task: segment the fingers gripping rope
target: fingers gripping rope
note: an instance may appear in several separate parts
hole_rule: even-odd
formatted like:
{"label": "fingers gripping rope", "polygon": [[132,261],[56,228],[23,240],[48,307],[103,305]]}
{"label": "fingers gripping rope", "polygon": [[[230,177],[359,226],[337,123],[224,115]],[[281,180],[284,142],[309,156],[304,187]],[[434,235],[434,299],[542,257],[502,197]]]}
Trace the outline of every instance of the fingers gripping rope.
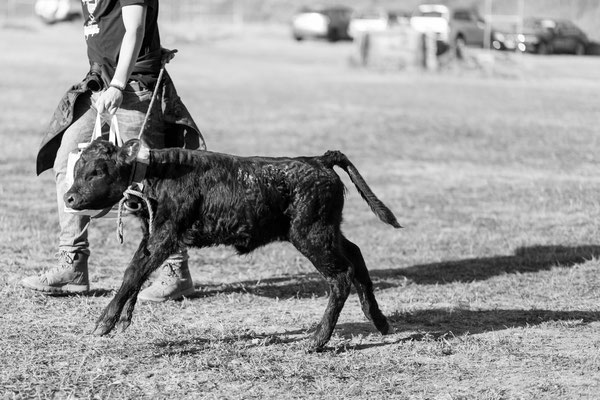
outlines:
{"label": "fingers gripping rope", "polygon": [[[123,227],[122,216],[123,208],[130,212],[135,212],[140,210],[141,206],[138,199],[143,200],[145,203],[149,214],[148,227],[150,236],[153,232],[153,211],[148,197],[144,195],[141,191],[136,190],[131,186],[124,192],[124,196],[119,202],[117,218],[117,234],[120,244],[123,244]],[[134,208],[126,203],[132,202],[137,205]]]}

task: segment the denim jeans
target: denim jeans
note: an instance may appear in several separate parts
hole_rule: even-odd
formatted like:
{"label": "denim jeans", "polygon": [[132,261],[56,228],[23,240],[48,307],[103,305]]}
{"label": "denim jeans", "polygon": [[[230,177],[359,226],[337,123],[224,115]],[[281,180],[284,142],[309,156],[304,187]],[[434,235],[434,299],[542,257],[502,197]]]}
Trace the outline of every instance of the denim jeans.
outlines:
{"label": "denim jeans", "polygon": [[[59,221],[60,225],[59,244],[59,251],[78,252],[89,255],[88,226],[91,218],[66,212],[63,197],[68,189],[65,183],[65,177],[68,157],[69,153],[78,149],[78,144],[89,142],[92,136],[97,114],[94,104],[101,92],[92,93],[86,92],[78,98],[75,106],[73,123],[65,131],[53,166],[55,177]],[[123,92],[123,101],[116,114],[118,122],[120,134],[124,142],[133,138],[138,138],[153,93],[148,90],[133,91],[129,85]],[[160,107],[155,107],[152,111],[143,136],[142,140],[149,148],[164,148],[165,125],[160,114]],[[108,126],[104,125],[103,131],[108,135]],[[155,104],[161,102],[156,100]]]}

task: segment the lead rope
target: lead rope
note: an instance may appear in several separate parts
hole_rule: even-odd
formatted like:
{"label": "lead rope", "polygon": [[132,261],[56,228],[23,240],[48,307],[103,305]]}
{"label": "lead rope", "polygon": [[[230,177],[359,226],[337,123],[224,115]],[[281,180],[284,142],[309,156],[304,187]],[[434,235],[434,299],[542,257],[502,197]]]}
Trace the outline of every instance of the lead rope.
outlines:
{"label": "lead rope", "polygon": [[[159,85],[162,79],[165,69],[165,65],[168,61],[163,60],[157,81],[151,99],[150,103],[139,133],[138,138],[140,140],[145,130],[146,124],[148,120],[156,98],[158,93]],[[174,54],[175,50],[169,52]]]}
{"label": "lead rope", "polygon": [[[123,234],[123,227],[122,214],[123,208],[127,208],[128,211],[139,211],[140,209],[139,202],[136,208],[127,205],[126,202],[133,196],[137,197],[145,202],[149,215],[149,219],[148,224],[149,234],[152,234],[153,230],[153,211],[148,197],[143,194],[142,190],[134,190],[134,182],[124,191],[124,196],[119,202],[117,218],[117,234],[120,244],[123,244],[124,235]],[[161,63],[161,67],[150,102],[150,103],[140,130],[138,137],[141,144],[141,138],[144,132],[157,96],[160,84],[164,74],[165,66],[174,56],[174,54],[178,51],[175,49],[164,54]],[[139,187],[141,185],[135,185]]]}
{"label": "lead rope", "polygon": [[150,202],[149,198],[140,191],[135,190],[130,186],[124,193],[124,197],[120,200],[118,208],[117,223],[117,234],[120,244],[123,244],[123,229],[122,214],[123,208],[127,208],[129,212],[130,211],[137,211],[141,208],[139,205],[135,208],[126,205],[126,202],[133,196],[137,197],[144,201],[148,210],[149,216],[148,228],[150,236],[153,232],[153,221],[154,217],[152,208]]}

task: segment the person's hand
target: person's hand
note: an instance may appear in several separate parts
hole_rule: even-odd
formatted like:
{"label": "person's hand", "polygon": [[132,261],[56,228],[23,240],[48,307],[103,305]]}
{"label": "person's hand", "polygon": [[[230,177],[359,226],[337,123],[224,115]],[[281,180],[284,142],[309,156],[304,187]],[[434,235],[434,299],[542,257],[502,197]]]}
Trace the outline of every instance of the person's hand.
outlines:
{"label": "person's hand", "polygon": [[164,64],[168,63],[175,57],[175,53],[179,52],[178,51],[177,49],[169,50],[163,48],[161,58],[162,56],[162,61]]}
{"label": "person's hand", "polygon": [[117,88],[110,86],[102,93],[96,102],[95,106],[96,106],[98,113],[103,114],[107,114],[114,115],[119,107],[120,107],[123,100],[123,96],[122,91]]}

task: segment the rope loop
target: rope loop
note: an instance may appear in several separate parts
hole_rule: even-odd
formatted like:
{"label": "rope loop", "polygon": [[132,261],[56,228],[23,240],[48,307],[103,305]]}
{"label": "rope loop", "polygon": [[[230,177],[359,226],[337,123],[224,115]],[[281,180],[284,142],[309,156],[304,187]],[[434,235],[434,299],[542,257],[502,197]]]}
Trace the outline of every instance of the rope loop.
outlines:
{"label": "rope loop", "polygon": [[[122,219],[123,209],[130,213],[134,213],[142,209],[141,199],[145,204],[149,215],[148,225],[149,233],[151,236],[153,232],[153,223],[154,217],[152,208],[150,203],[150,199],[142,192],[134,189],[131,185],[129,188],[125,190],[123,198],[119,202],[117,218],[117,236],[120,244],[123,244],[124,235],[123,234],[123,224]],[[135,203],[135,206],[130,205]]]}

